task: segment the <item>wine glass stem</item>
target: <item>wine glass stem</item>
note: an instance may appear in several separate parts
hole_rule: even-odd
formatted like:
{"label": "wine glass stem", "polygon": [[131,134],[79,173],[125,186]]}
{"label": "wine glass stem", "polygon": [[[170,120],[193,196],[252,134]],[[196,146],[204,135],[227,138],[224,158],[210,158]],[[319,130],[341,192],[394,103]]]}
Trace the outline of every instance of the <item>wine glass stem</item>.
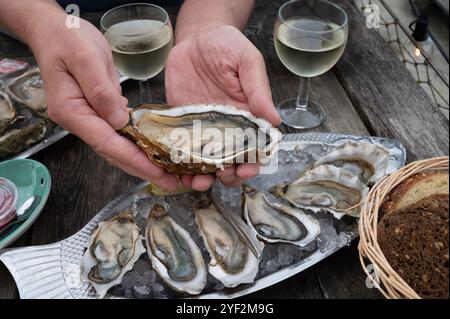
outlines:
{"label": "wine glass stem", "polygon": [[151,102],[152,98],[151,96],[151,92],[149,80],[140,80],[139,82],[141,99],[141,103],[147,103]]}
{"label": "wine glass stem", "polygon": [[300,82],[298,95],[296,105],[297,109],[306,109],[308,105],[309,94],[310,82],[310,78],[308,77],[300,77]]}

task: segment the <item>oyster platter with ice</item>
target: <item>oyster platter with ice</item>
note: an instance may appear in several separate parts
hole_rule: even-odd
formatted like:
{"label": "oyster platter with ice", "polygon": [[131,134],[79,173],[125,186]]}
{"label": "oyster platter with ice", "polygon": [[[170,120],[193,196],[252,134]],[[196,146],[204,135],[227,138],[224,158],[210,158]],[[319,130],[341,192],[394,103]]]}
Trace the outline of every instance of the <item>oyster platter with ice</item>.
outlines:
{"label": "oyster platter with ice", "polygon": [[[397,170],[405,164],[405,150],[398,142],[388,139],[324,133],[286,134],[280,142],[276,137],[263,145],[260,154],[273,149],[271,143],[279,144],[277,150],[263,168],[259,176],[248,181],[242,188],[228,189],[217,182],[209,192],[180,192],[176,194],[165,194],[145,183],[137,186],[110,203],[103,209],[78,233],[60,242],[48,245],[11,249],[0,252],[0,259],[14,276],[21,298],[231,298],[245,295],[272,285],[300,272],[349,244],[357,235],[357,225],[360,203],[364,201],[370,187],[384,176]],[[151,157],[161,159],[160,165],[175,171],[175,166],[166,155],[167,141],[146,131],[146,126],[171,125],[187,125],[183,116],[193,117],[202,116],[189,109],[175,109],[173,113],[149,112],[145,107],[135,111],[126,133]],[[239,125],[267,125],[243,114],[230,113],[211,114],[211,125],[220,126],[220,120],[238,121]],[[232,153],[225,162],[212,158],[200,161],[194,169],[203,172],[233,163]],[[244,142],[241,152],[247,151]],[[180,167],[183,172],[192,168]]]}
{"label": "oyster platter with ice", "polygon": [[[30,156],[61,139],[69,133],[54,123],[48,118],[44,87],[39,68],[32,67],[19,75],[11,78],[0,80],[0,160],[15,158],[25,158]],[[120,83],[128,78],[118,75]]]}
{"label": "oyster platter with ice", "polygon": [[36,152],[46,146],[61,138],[67,134],[64,130],[49,120],[46,111],[45,96],[43,82],[38,68],[31,68],[19,76],[9,79],[3,83],[0,83],[0,160],[13,157],[24,158]]}

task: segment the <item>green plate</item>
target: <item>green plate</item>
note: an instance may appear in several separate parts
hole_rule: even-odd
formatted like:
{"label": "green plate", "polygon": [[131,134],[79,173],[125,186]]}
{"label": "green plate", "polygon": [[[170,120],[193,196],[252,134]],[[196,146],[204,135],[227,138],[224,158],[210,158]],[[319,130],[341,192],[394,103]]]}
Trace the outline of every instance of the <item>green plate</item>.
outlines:
{"label": "green plate", "polygon": [[44,207],[49,195],[51,184],[51,180],[50,173],[44,165],[36,161],[28,159],[15,159],[6,161],[0,163],[0,177],[8,179],[14,183],[18,190],[18,200],[16,205],[16,209],[20,207],[25,200],[34,195],[38,195],[42,198],[39,203],[26,221],[19,226],[13,228],[9,234],[4,237],[0,238],[0,249],[9,245],[19,238],[22,234],[26,232],[35,221]]}

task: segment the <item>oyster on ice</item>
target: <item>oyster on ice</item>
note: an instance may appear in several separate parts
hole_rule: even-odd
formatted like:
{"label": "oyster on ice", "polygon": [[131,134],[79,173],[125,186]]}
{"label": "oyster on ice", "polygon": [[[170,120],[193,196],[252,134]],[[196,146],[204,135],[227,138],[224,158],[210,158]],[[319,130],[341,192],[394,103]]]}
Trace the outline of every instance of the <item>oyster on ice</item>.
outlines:
{"label": "oyster on ice", "polygon": [[25,106],[31,110],[37,115],[48,118],[46,111],[47,107],[46,104],[44,87],[39,68],[33,68],[26,72],[20,76],[8,82],[6,89],[11,98],[17,102]]}
{"label": "oyster on ice", "polygon": [[26,126],[19,128],[14,128],[7,131],[0,137],[0,158],[2,158],[19,153],[29,146],[34,144],[40,141],[44,138],[47,131],[47,128],[43,120],[39,120],[32,123]]}
{"label": "oyster on ice", "polygon": [[346,169],[351,173],[359,177],[364,184],[369,184],[374,183],[386,175],[386,172],[389,162],[390,153],[384,147],[370,143],[360,143],[352,141],[348,141],[338,146],[328,154],[316,162],[315,166],[326,165],[324,164],[332,165]]}
{"label": "oyster on ice", "polygon": [[175,174],[189,174],[210,173],[231,166],[235,163],[261,160],[270,156],[281,139],[281,134],[267,121],[253,116],[250,112],[227,105],[201,104],[171,107],[156,105],[143,105],[130,112],[130,123],[121,131],[133,140],[145,152],[152,162]]}
{"label": "oyster on ice", "polygon": [[300,208],[307,208],[317,212],[322,209],[331,213],[337,218],[341,218],[345,214],[356,217],[359,217],[360,207],[355,207],[364,200],[368,192],[368,187],[361,182],[358,177],[349,172],[345,169],[330,165],[322,165],[305,172],[300,178],[290,184],[286,183],[274,186],[270,191],[280,198],[285,199],[293,205]]}
{"label": "oyster on ice", "polygon": [[135,223],[130,213],[124,212],[106,221],[101,222],[96,230],[92,235],[88,244],[88,248],[82,258],[82,277],[84,281],[90,282],[95,289],[98,297],[103,298],[108,290],[114,286],[120,284],[124,275],[133,268],[134,264],[145,251],[142,243],[142,239],[139,233],[139,228]]}
{"label": "oyster on ice", "polygon": [[168,216],[164,207],[158,204],[153,207],[150,213],[146,233],[147,249],[153,268],[164,281],[167,284],[172,288],[180,292],[185,292],[194,295],[199,294],[205,286],[207,281],[207,273],[205,264],[200,249],[196,244],[188,232]]}
{"label": "oyster on ice", "polygon": [[243,185],[243,202],[244,216],[249,226],[254,230],[258,237],[269,243],[281,242],[294,244],[303,247],[309,244],[317,237],[320,232],[320,226],[319,222],[299,209],[294,208],[289,206],[276,203],[269,203],[265,195],[260,191],[247,185]]}
{"label": "oyster on ice", "polygon": [[0,91],[0,134],[2,133],[15,121],[16,117],[16,112],[14,107],[11,102],[11,101],[8,96]]}
{"label": "oyster on ice", "polygon": [[[232,288],[244,283],[252,283],[257,275],[260,261],[249,248],[234,224],[223,215],[215,204],[209,200],[204,200],[200,203],[196,212],[195,219],[201,236],[211,258],[208,268],[210,274],[223,283],[224,286]],[[265,246],[255,238],[255,242],[259,245],[261,250]]]}

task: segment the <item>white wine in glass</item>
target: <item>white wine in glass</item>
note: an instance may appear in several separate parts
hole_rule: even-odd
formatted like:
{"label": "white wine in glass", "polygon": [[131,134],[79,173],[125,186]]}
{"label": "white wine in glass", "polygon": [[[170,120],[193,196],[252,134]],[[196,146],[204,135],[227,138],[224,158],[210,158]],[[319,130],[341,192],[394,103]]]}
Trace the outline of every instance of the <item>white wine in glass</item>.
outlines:
{"label": "white wine in glass", "polygon": [[141,91],[141,103],[147,103],[151,101],[150,89],[148,79],[152,78],[163,70],[167,57],[173,45],[173,33],[168,14],[165,10],[157,6],[150,4],[130,4],[115,8],[105,13],[101,20],[102,31],[110,46],[112,51],[114,64],[119,71],[124,75],[132,79],[139,80]]}
{"label": "white wine in glass", "polygon": [[[297,75],[305,77],[314,77],[322,74],[328,71],[335,65],[342,55],[345,48],[347,36],[344,29],[340,29],[338,25],[330,21],[312,18],[299,18],[288,19],[284,24],[280,24],[275,35],[275,44],[278,55],[283,64],[292,72]],[[336,32],[332,32],[329,36],[324,38],[299,35],[295,32],[295,28],[302,28],[320,30],[337,30]]]}
{"label": "white wine in glass", "polygon": [[[131,78],[139,80],[145,80],[153,77],[162,71],[165,65],[165,61],[172,46],[172,36],[170,27],[157,20],[131,20],[118,23],[110,27],[104,35],[110,44],[112,50],[114,62],[117,68],[123,74]],[[140,36],[130,37],[117,36],[116,34],[131,34],[142,33]],[[146,30],[155,30],[147,34]],[[155,32],[156,36],[151,33]]]}
{"label": "white wine in glass", "polygon": [[287,125],[295,128],[306,129],[315,127],[321,124],[324,118],[321,108],[315,103],[309,100],[309,92],[310,78],[320,75],[330,70],[338,61],[344,52],[347,41],[348,31],[347,15],[344,10],[332,3],[324,0],[294,0],[286,3],[279,9],[278,16],[275,26],[274,37],[275,49],[280,60],[287,69],[301,78],[298,97],[289,99],[278,104],[278,109],[283,122]]}

